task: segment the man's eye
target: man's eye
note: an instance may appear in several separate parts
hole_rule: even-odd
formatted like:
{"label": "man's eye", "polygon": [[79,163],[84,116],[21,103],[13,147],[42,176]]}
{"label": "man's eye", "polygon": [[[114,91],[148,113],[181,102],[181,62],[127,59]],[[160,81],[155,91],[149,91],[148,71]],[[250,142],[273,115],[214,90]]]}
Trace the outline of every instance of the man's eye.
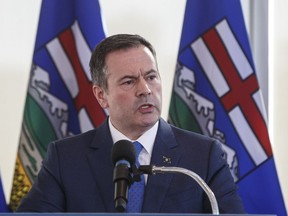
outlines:
{"label": "man's eye", "polygon": [[128,80],[122,83],[125,85],[129,85],[133,84],[133,80]]}
{"label": "man's eye", "polygon": [[157,78],[157,76],[155,75],[150,75],[152,76],[148,76],[147,79],[149,80],[153,80]]}

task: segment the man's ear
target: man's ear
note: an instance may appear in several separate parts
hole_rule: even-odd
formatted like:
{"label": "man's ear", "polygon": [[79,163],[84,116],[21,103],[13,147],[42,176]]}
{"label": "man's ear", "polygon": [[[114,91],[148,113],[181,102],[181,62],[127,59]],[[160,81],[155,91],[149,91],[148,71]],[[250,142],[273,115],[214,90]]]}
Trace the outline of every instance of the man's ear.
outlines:
{"label": "man's ear", "polygon": [[105,93],[104,89],[97,85],[93,84],[92,88],[93,92],[94,95],[100,105],[103,109],[108,108],[108,103],[106,97],[106,91]]}

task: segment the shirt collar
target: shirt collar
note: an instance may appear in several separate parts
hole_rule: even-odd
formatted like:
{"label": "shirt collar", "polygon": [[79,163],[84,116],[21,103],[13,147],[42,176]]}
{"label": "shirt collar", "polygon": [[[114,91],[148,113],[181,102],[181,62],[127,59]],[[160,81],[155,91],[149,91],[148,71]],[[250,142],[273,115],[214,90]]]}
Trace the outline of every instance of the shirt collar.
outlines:
{"label": "shirt collar", "polygon": [[123,139],[128,140],[132,142],[136,141],[140,142],[145,149],[149,154],[150,156],[152,155],[152,151],[154,144],[158,128],[159,122],[159,121],[156,122],[152,128],[147,131],[136,140],[132,140],[127,137],[114,127],[109,117],[109,126],[113,142],[113,143],[117,143],[116,142]]}

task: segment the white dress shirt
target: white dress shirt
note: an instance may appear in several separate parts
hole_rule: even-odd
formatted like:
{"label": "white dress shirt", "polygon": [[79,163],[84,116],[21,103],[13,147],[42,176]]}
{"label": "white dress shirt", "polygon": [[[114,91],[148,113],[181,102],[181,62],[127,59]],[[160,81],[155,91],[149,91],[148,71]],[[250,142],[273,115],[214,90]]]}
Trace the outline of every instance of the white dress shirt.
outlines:
{"label": "white dress shirt", "polygon": [[[133,142],[137,141],[142,144],[143,148],[140,153],[138,158],[140,165],[149,165],[151,160],[152,152],[152,151],[158,128],[159,121],[157,121],[155,125],[136,140],[132,140],[127,137],[115,128],[112,123],[109,117],[109,127],[111,134],[113,142],[114,143],[115,143],[120,140],[124,139]],[[145,179],[145,183],[147,183],[147,175],[144,175]]]}

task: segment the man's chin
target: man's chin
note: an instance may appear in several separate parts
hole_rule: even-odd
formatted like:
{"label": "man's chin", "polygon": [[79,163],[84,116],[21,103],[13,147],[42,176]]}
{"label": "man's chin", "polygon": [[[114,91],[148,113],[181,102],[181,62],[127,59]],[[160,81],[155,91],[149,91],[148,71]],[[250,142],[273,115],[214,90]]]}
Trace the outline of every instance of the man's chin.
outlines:
{"label": "man's chin", "polygon": [[142,123],[144,127],[153,127],[157,121],[158,121],[160,117],[155,117],[153,118],[147,118],[142,120]]}

